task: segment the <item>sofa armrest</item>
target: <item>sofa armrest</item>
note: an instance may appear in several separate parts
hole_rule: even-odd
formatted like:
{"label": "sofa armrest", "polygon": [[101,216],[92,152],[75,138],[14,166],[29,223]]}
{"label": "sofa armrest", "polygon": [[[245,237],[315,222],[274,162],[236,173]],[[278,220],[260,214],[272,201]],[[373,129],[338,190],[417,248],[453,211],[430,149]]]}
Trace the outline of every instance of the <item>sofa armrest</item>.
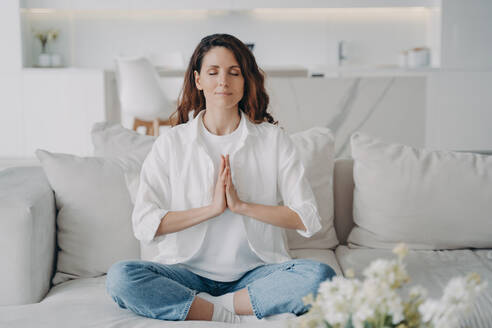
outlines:
{"label": "sofa armrest", "polygon": [[51,280],[54,269],[56,237],[56,225],[55,221],[56,213],[54,194],[46,178],[42,167],[13,167],[0,171],[0,262],[2,266],[0,273],[0,306],[36,303],[42,300],[51,287]]}

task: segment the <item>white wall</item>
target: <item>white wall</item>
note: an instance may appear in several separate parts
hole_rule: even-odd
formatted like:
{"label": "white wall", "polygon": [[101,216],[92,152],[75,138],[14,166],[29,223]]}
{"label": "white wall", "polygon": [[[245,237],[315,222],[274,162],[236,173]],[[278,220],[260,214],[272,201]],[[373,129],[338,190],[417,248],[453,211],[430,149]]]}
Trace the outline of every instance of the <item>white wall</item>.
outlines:
{"label": "white wall", "polygon": [[[60,38],[51,49],[61,52],[69,65],[80,67],[105,68],[112,67],[114,56],[144,54],[155,58],[162,54],[175,51],[181,51],[187,61],[197,43],[205,35],[220,32],[236,35],[245,42],[256,42],[255,54],[260,64],[271,66],[296,64],[311,67],[322,65],[337,65],[337,40],[347,40],[348,65],[367,65],[396,64],[399,52],[412,47],[430,45],[427,30],[433,26],[427,23],[432,9],[416,8],[363,8],[339,9],[264,9],[245,11],[202,11],[198,10],[176,11],[55,11],[42,14],[30,11],[25,12],[27,33],[33,28],[57,28],[61,30]],[[25,63],[29,67],[39,52],[40,45],[28,34],[23,37],[27,42],[26,47],[32,47],[31,55]]]}
{"label": "white wall", "polygon": [[492,72],[445,72],[428,75],[428,87],[427,144],[430,148],[455,150],[488,151],[492,150]]}
{"label": "white wall", "polygon": [[23,132],[20,128],[23,118],[21,96],[21,92],[22,84],[21,79],[22,57],[20,33],[19,0],[8,0],[6,1],[0,1],[0,40],[2,40],[2,49],[0,52],[0,114],[2,125],[0,132],[0,151],[2,155],[10,156],[16,154],[24,147]]}
{"label": "white wall", "polygon": [[492,69],[492,1],[488,0],[443,0],[442,5],[442,67],[447,68],[480,69]]}
{"label": "white wall", "polygon": [[442,71],[434,74],[429,75],[427,95],[427,136],[426,145],[431,148],[443,149],[492,151],[492,4],[491,0],[443,0],[442,5],[442,36],[441,57]]}

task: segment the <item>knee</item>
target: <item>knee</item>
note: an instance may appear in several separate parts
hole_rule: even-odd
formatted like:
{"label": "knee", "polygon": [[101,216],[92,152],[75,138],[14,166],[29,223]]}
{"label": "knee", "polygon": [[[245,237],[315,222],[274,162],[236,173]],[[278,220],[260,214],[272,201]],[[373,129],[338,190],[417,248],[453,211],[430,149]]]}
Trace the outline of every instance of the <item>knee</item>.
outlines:
{"label": "knee", "polygon": [[108,293],[112,296],[116,296],[126,289],[131,281],[130,274],[132,270],[135,266],[135,261],[124,260],[114,263],[110,268],[107,273],[106,280],[106,289]]}
{"label": "knee", "polygon": [[326,280],[330,280],[337,274],[331,266],[324,263],[319,263],[319,273],[318,271],[319,283],[320,283]]}
{"label": "knee", "polygon": [[318,261],[307,259],[301,259],[300,262],[301,266],[304,266],[311,279],[313,286],[319,286],[323,281],[327,280],[331,280],[336,274],[332,267],[324,263]]}

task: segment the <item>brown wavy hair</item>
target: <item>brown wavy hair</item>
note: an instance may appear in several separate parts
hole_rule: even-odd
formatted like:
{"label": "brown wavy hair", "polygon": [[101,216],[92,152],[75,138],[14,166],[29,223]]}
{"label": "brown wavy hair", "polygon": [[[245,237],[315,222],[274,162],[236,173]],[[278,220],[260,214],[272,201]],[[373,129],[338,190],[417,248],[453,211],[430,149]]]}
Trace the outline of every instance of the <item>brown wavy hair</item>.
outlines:
{"label": "brown wavy hair", "polygon": [[257,123],[268,122],[274,124],[278,124],[267,110],[269,102],[269,98],[264,86],[264,73],[258,66],[252,53],[243,42],[231,35],[227,34],[213,34],[203,38],[195,49],[192,55],[185,74],[184,81],[178,100],[177,110],[170,117],[173,126],[185,123],[189,120],[189,112],[194,110],[193,116],[196,117],[200,111],[205,110],[206,102],[203,91],[197,89],[195,81],[194,70],[200,72],[204,56],[214,47],[224,47],[232,51],[239,65],[244,78],[244,94],[238,105],[239,109],[243,111],[253,122]]}

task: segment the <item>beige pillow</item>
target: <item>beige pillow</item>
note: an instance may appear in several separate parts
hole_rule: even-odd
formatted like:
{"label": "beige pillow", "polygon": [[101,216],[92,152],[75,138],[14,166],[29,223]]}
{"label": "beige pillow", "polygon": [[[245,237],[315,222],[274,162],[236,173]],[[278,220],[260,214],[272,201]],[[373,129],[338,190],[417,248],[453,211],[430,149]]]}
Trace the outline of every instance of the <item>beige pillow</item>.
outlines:
{"label": "beige pillow", "polygon": [[125,170],[134,170],[134,160],[121,158],[83,157],[67,154],[60,154],[38,149],[35,153],[41,163],[50,185],[54,192],[58,213],[56,218],[58,251],[57,270],[53,280],[53,286],[70,279],[79,278],[95,277],[105,274],[111,265],[119,260],[130,259],[139,259],[139,244],[133,235],[131,219],[132,205],[123,174]]}
{"label": "beige pillow", "polygon": [[492,156],[448,151],[434,151],[390,143],[356,132],[351,138],[352,155],[354,159],[354,179],[355,183],[353,213],[356,226],[351,232],[348,239],[350,245],[379,248],[392,248],[397,242],[406,242],[411,248],[426,249],[487,248],[492,247]]}
{"label": "beige pillow", "polygon": [[[315,127],[305,131],[292,134],[291,138],[296,146],[306,169],[306,175],[312,187],[318,206],[318,211],[322,220],[322,229],[310,238],[301,237],[295,230],[287,230],[287,240],[290,249],[311,248],[327,249],[336,247],[338,243],[333,223],[334,213],[333,186],[334,151],[334,137],[330,130],[324,127]],[[100,122],[93,125],[92,136],[95,154],[100,156],[117,157],[124,155],[141,156],[139,161],[143,162],[147,154],[151,149],[153,141],[156,137],[144,136],[115,123]],[[139,179],[139,171],[126,170],[125,176],[133,202],[134,201]],[[142,253],[155,254],[155,251],[147,250],[145,245],[141,244]],[[148,260],[152,255],[141,257]]]}

